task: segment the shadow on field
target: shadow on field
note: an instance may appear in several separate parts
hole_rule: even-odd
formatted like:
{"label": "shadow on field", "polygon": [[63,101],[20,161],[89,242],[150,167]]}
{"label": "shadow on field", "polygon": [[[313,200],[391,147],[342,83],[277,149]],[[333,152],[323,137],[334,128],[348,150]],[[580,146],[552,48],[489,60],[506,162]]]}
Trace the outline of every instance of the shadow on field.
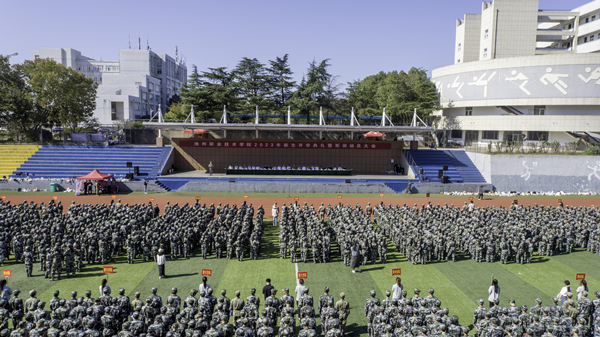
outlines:
{"label": "shadow on field", "polygon": [[352,323],[354,324],[348,325],[346,327],[346,335],[366,335],[368,331],[367,328],[367,326],[362,325],[360,326],[356,323]]}

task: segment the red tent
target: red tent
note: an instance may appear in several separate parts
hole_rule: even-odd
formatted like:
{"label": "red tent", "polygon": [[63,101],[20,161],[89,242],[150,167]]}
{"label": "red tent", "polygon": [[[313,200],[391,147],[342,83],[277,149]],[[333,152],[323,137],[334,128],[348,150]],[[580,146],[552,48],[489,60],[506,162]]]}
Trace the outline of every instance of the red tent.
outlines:
{"label": "red tent", "polygon": [[385,136],[381,133],[376,131],[372,131],[370,132],[369,132],[365,134],[362,135],[365,137],[381,137]]}
{"label": "red tent", "polygon": [[75,178],[78,180],[105,180],[109,178],[111,178],[114,176],[111,174],[109,175],[103,174],[97,170],[95,168],[92,172],[86,175],[79,177]]}
{"label": "red tent", "polygon": [[202,134],[207,133],[207,131],[203,129],[198,129],[190,130],[192,129],[188,129],[184,130],[184,133],[192,133],[192,130],[194,134]]}

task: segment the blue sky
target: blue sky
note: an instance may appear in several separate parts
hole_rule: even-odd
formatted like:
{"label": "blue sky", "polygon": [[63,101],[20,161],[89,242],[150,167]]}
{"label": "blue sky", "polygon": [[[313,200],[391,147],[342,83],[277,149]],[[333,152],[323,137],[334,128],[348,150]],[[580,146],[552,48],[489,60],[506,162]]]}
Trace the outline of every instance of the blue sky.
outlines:
{"label": "blue sky", "polygon": [[[20,53],[11,62],[20,62],[30,58],[30,52],[40,47],[60,47],[77,49],[87,56],[107,60],[118,60],[118,50],[127,48],[130,35],[132,48],[137,48],[138,36],[142,41],[142,48],[146,48],[146,38],[154,52],[174,54],[176,45],[186,58],[189,72],[193,63],[201,70],[223,66],[233,68],[242,57],[256,58],[264,64],[278,56],[290,54],[290,62],[296,81],[301,78],[311,60],[331,59],[331,73],[339,76],[339,82],[344,83],[371,75],[380,71],[407,70],[414,66],[430,70],[453,63],[455,20],[467,13],[480,13],[481,0],[386,0],[364,1],[304,0],[298,1],[278,0],[152,1],[122,0],[88,1],[2,0],[0,14],[0,54]],[[540,0],[540,9],[572,9],[591,0]]]}

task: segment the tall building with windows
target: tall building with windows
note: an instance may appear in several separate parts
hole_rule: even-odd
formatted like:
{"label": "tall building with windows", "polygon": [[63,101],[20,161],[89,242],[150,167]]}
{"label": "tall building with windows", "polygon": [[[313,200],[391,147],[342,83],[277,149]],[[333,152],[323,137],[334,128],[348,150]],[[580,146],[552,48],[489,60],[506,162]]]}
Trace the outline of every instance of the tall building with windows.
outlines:
{"label": "tall building with windows", "polygon": [[562,144],[580,139],[592,143],[600,141],[600,0],[595,1],[571,10],[539,10],[539,0],[495,0],[482,3],[481,14],[466,14],[463,19],[457,19],[454,58],[454,64],[433,70],[432,79],[436,84],[440,98],[441,109],[435,113],[434,123],[439,137],[467,145],[505,140],[530,142],[557,141]]}
{"label": "tall building with windows", "polygon": [[166,54],[160,54],[147,50],[123,49],[119,51],[119,61],[108,61],[96,60],[82,55],[79,51],[69,48],[41,48],[31,52],[32,59],[48,58],[82,73],[87,77],[92,79],[98,84],[96,104],[94,115],[101,124],[110,124],[120,120],[135,120],[145,118],[155,114],[160,104],[162,112],[166,112],[166,105],[171,97],[179,92],[181,85],[186,83],[187,77],[187,68],[184,61],[180,59],[178,55],[174,58]]}

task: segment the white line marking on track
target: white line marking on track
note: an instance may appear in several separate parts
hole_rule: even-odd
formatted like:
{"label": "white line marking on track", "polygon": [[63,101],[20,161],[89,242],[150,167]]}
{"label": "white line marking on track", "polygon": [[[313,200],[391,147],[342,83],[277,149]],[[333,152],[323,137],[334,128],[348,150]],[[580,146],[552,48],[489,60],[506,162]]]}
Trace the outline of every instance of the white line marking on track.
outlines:
{"label": "white line marking on track", "polygon": [[297,282],[297,286],[299,286],[300,285],[299,280],[297,277],[298,273],[298,265],[299,264],[295,263],[295,270],[296,274],[295,277]]}

